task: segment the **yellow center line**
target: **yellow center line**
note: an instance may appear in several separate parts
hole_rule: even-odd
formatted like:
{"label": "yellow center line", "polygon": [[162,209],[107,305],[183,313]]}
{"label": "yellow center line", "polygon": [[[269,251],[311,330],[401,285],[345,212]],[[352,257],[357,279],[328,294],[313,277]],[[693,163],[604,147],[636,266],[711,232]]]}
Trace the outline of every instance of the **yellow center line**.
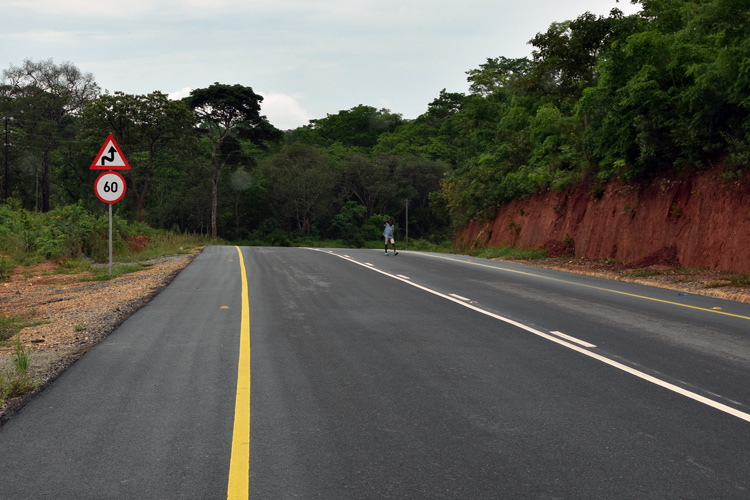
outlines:
{"label": "yellow center line", "polygon": [[250,400],[251,378],[250,362],[251,358],[250,341],[249,298],[245,265],[240,248],[236,247],[239,254],[242,288],[242,310],[238,377],[236,394],[235,413],[227,496],[228,500],[246,500],[249,496],[249,468],[250,446]]}
{"label": "yellow center line", "polygon": [[432,257],[489,268],[502,271],[535,277],[591,289],[608,292],[661,303],[717,314],[750,320],[748,316],[729,313],[718,310],[699,307],[656,298],[629,293],[607,288],[578,283],[562,279],[549,277],[529,272],[514,270],[482,263],[443,256],[425,254]]}

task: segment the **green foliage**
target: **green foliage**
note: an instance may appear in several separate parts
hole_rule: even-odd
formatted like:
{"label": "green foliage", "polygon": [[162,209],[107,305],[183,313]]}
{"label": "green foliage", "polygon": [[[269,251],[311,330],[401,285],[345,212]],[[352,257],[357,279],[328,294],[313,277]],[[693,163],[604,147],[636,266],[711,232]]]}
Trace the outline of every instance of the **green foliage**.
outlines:
{"label": "green foliage", "polygon": [[260,174],[268,183],[270,201],[283,219],[294,221],[297,231],[307,236],[311,234],[314,226],[325,214],[335,196],[336,179],[337,173],[333,163],[321,148],[300,144],[294,144],[284,148],[280,153],[270,158],[259,167]]}
{"label": "green foliage", "polygon": [[35,213],[22,210],[15,211],[8,205],[0,206],[0,230],[1,250],[11,255],[24,253],[35,255],[44,259],[61,259],[80,256],[102,230],[102,221],[94,216],[79,204],[57,208],[47,213]]}
{"label": "green foliage", "polygon": [[363,237],[368,241],[372,241],[376,240],[380,243],[384,229],[385,221],[391,218],[390,216],[381,214],[375,214],[368,219],[364,224],[362,229]]}
{"label": "green foliage", "polygon": [[452,253],[456,251],[455,247],[451,240],[442,238],[442,237],[438,235],[434,237],[427,239],[422,238],[410,239],[408,243],[408,250],[439,253]]}
{"label": "green foliage", "polygon": [[56,269],[56,273],[61,274],[78,274],[86,272],[91,270],[92,266],[91,261],[83,258],[76,258],[72,259],[68,259],[64,262]]}
{"label": "green foliage", "polygon": [[249,149],[253,153],[267,149],[268,145],[281,139],[282,133],[270,124],[265,116],[260,114],[263,97],[255,93],[252,88],[238,84],[230,85],[217,83],[203,89],[196,89],[184,100],[193,111],[197,124],[197,131],[203,140],[203,164],[208,167],[211,186],[210,219],[209,225],[212,237],[217,238],[218,232],[219,202],[218,198],[221,174],[225,167],[235,163],[237,158],[245,155]]}
{"label": "green foliage", "polygon": [[748,131],[748,102],[735,91],[740,87],[746,97],[750,83],[739,70],[750,56],[748,10],[737,2],[718,0],[703,2],[681,0],[672,2],[643,1],[643,15],[635,20],[621,19],[618,24],[629,29],[620,33],[620,38],[608,48],[599,68],[601,75],[598,84],[586,90],[578,108],[591,119],[586,138],[593,158],[600,167],[600,178],[618,177],[631,182],[647,179],[658,173],[696,167],[741,150],[733,145],[745,143]]}
{"label": "green foliage", "polygon": [[16,265],[14,261],[8,257],[4,255],[0,255],[0,282],[9,280]]}
{"label": "green foliage", "polygon": [[[744,0],[640,0],[642,12],[626,17],[616,8],[607,16],[584,15],[552,23],[547,30],[530,36],[531,58],[492,57],[467,72],[469,94],[441,91],[418,118],[407,120],[390,110],[361,105],[311,120],[309,125],[281,134],[262,116],[262,97],[246,86],[216,83],[177,103],[158,92],[139,97],[118,92],[101,96],[89,75],[75,74],[75,84],[90,83],[91,87],[49,88],[28,78],[33,75],[59,76],[59,70],[71,66],[28,62],[5,71],[0,91],[0,112],[23,116],[12,124],[14,144],[9,156],[12,200],[0,207],[0,252],[14,262],[23,262],[12,252],[19,251],[27,258],[73,258],[84,254],[100,260],[106,250],[101,205],[92,194],[93,173],[85,168],[112,127],[133,168],[128,174],[128,195],[117,204],[116,247],[122,253],[143,230],[125,222],[138,219],[163,229],[290,246],[302,238],[331,238],[358,245],[371,240],[367,226],[376,214],[389,213],[416,237],[439,235],[469,220],[491,217],[500,204],[541,191],[566,189],[581,182],[597,197],[611,179],[640,184],[659,175],[690,173],[712,163],[725,162],[725,179],[741,179],[750,164],[750,10]],[[57,215],[38,219],[37,210]]]}
{"label": "green foliage", "polygon": [[716,280],[706,284],[704,288],[718,288],[727,286],[738,287],[750,287],[750,274],[734,273],[730,273],[718,277]]}
{"label": "green foliage", "polygon": [[[78,204],[57,208],[47,213],[36,213],[23,210],[12,210],[9,205],[0,205],[0,231],[10,230],[5,238],[0,238],[0,250],[3,254],[3,259],[20,263],[38,260],[77,261],[82,257],[101,262],[108,260],[108,237],[109,227],[108,216],[96,216]],[[169,253],[176,253],[182,248],[191,248],[206,242],[205,238],[163,230],[157,230],[138,222],[129,223],[115,215],[113,219],[113,249],[120,260],[141,260]],[[142,238],[148,244],[135,250],[128,247],[133,238]]]}
{"label": "green foliage", "polygon": [[29,354],[21,343],[19,336],[14,343],[14,351],[11,356],[13,369],[5,372],[0,372],[0,405],[6,398],[17,397],[32,392],[38,389],[40,385],[39,381],[33,379],[29,372],[30,364]]}
{"label": "green foliage", "polygon": [[22,329],[29,325],[28,321],[22,318],[12,317],[0,315],[0,342],[5,342],[17,334]]}
{"label": "green foliage", "polygon": [[580,182],[589,182],[593,193],[614,177],[634,184],[661,175],[690,171],[727,157],[729,172],[741,170],[747,162],[750,139],[750,70],[750,12],[742,2],[727,0],[669,2],[642,0],[643,13],[625,17],[617,10],[607,18],[585,14],[574,20],[552,24],[547,32],[538,34],[530,42],[535,48],[532,61],[495,58],[469,72],[472,95],[450,119],[465,126],[457,135],[462,152],[454,171],[442,181],[442,198],[455,224],[488,216],[505,201],[548,189],[563,189]]}
{"label": "green foliage", "polygon": [[340,212],[331,220],[331,232],[334,237],[342,238],[346,242],[348,246],[361,247],[364,245],[365,239],[363,232],[363,224],[366,211],[365,207],[353,201],[349,201],[342,207]]}
{"label": "green foliage", "polygon": [[193,149],[192,134],[194,121],[191,109],[182,101],[171,101],[166,94],[157,91],[146,95],[133,95],[120,92],[100,96],[88,104],[83,114],[82,133],[84,137],[96,138],[100,141],[107,137],[107,133],[112,132],[132,168],[128,173],[128,190],[135,201],[135,218],[139,221],[143,220],[143,208],[153,178],[160,174],[159,167],[164,154],[167,158],[180,155],[181,151]]}
{"label": "green foliage", "polygon": [[112,272],[110,275],[108,267],[100,267],[96,268],[92,277],[83,281],[107,281],[121,276],[125,274],[136,272],[146,269],[149,266],[145,266],[138,264],[122,264],[113,266]]}
{"label": "green foliage", "polygon": [[15,341],[13,345],[14,349],[11,359],[14,368],[17,373],[25,373],[29,370],[30,366],[29,356],[20,340],[20,336],[17,336]]}
{"label": "green foliage", "polygon": [[521,247],[507,247],[491,247],[471,249],[461,249],[462,254],[470,255],[482,258],[493,259],[503,259],[530,260],[543,259],[548,257],[546,251],[541,249],[528,249]]}
{"label": "green foliage", "polygon": [[371,148],[376,144],[381,134],[394,131],[402,122],[402,117],[385,109],[379,110],[369,106],[360,105],[346,111],[341,111],[334,115],[329,115],[325,118],[311,120],[311,133],[307,140],[312,140],[314,145],[329,146],[338,143],[346,147]]}

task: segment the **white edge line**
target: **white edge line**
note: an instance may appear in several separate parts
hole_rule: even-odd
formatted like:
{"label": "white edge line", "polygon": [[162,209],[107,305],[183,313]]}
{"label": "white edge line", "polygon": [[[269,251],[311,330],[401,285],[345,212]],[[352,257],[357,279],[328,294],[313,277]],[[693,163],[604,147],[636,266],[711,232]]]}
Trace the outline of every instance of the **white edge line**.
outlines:
{"label": "white edge line", "polygon": [[464,297],[457,294],[450,294],[450,296],[466,302],[468,302],[471,300],[468,298]]}
{"label": "white edge line", "polygon": [[566,339],[570,341],[589,348],[594,348],[598,346],[587,342],[565,334],[561,332],[557,331],[551,331],[550,333]]}
{"label": "white edge line", "polygon": [[450,296],[375,268],[372,264],[363,264],[355,260],[331,253],[335,256],[405,283],[490,317],[494,318],[551,341],[592,358],[651,383],[746,421],[750,423],[750,413],[746,413],[695,393],[618,362],[552,335],[540,331],[516,321],[485,310]]}

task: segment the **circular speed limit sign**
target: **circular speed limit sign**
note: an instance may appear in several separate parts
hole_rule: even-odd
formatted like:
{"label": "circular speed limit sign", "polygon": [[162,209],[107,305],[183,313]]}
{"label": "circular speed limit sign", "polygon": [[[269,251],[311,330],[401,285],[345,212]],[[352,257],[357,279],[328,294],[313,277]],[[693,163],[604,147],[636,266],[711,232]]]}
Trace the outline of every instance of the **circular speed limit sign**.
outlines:
{"label": "circular speed limit sign", "polygon": [[122,175],[116,172],[108,171],[98,176],[95,182],[95,191],[97,196],[102,202],[110,204],[116,203],[124,197],[126,190],[126,185],[125,180]]}

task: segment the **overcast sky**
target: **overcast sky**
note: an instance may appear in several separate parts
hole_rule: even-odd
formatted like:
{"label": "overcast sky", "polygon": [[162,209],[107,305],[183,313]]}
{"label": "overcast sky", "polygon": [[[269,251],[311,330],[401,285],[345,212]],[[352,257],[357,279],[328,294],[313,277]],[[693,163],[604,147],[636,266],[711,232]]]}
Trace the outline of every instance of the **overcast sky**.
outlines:
{"label": "overcast sky", "polygon": [[574,19],[586,11],[605,16],[614,6],[631,15],[638,8],[623,0],[426,0],[0,0],[0,69],[21,65],[26,58],[38,61],[52,58],[55,63],[72,62],[82,71],[92,73],[102,89],[142,95],[157,90],[179,97],[215,82],[247,85],[263,96],[262,111],[277,128],[290,129],[361,104],[387,109],[408,119],[421,115],[444,88],[451,92],[467,92],[466,71],[477,68],[489,58],[503,56],[512,58],[530,56],[532,48],[527,42],[554,22]]}

